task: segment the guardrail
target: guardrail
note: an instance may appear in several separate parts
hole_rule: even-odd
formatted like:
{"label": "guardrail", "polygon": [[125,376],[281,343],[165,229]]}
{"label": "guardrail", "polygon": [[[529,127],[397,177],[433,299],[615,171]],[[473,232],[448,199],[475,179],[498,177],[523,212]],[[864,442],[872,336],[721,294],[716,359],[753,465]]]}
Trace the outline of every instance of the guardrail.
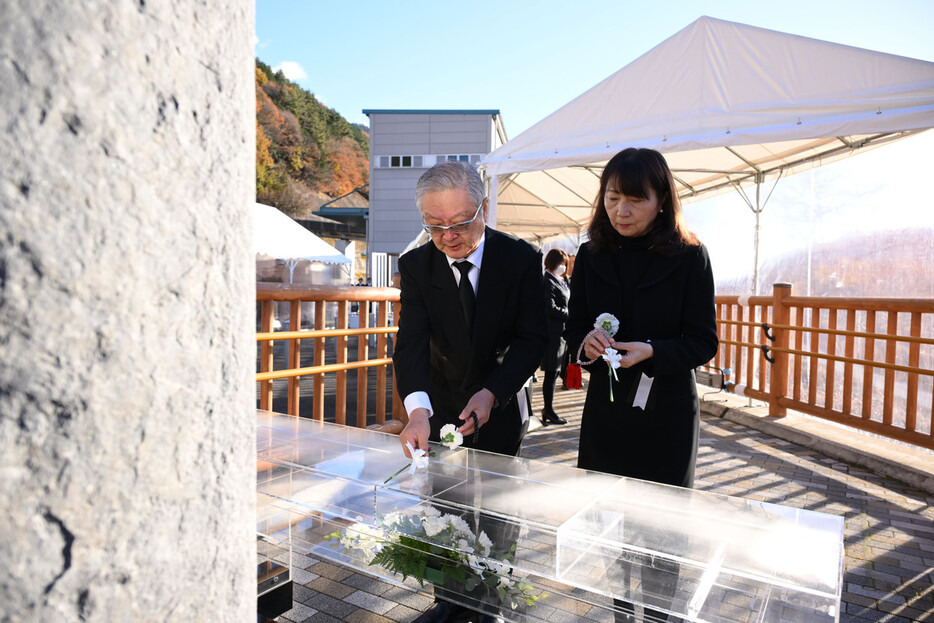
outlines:
{"label": "guardrail", "polygon": [[[775,284],[772,297],[717,296],[716,301],[720,350],[707,367],[719,387],[769,404],[769,414],[780,418],[791,409],[933,450],[932,420],[934,381],[934,299],[829,298],[792,296],[790,284]],[[258,332],[260,409],[271,410],[274,379],[288,379],[288,414],[299,414],[300,378],[312,376],[313,418],[324,420],[324,376],[332,373],[336,377],[335,422],[346,424],[348,390],[347,373],[357,369],[355,426],[366,427],[368,413],[374,412],[377,424],[385,424],[387,415],[404,422],[407,418],[389,377],[388,337],[398,331],[390,320],[391,305],[398,315],[399,292],[396,288],[314,286],[258,283],[257,300],[260,306],[260,327]],[[272,343],[278,339],[288,342],[287,367],[274,371]],[[367,370],[376,367],[376,407],[367,411]],[[288,330],[274,330],[275,304],[288,304]],[[325,340],[336,340],[334,362],[325,363]],[[301,367],[301,355],[311,342],[314,366]],[[351,305],[360,305],[359,327],[350,327]],[[348,339],[356,338],[356,361],[348,359]],[[302,316],[307,303],[314,303],[314,311]],[[391,412],[382,397],[391,395]],[[370,347],[371,336],[375,336],[375,348]]]}
{"label": "guardrail", "polygon": [[791,284],[775,284],[772,297],[720,296],[716,297],[720,350],[707,368],[722,371],[730,378],[726,387],[735,393],[767,402],[771,416],[781,417],[791,409],[918,446],[934,449],[932,426],[934,370],[934,299],[792,297]]}

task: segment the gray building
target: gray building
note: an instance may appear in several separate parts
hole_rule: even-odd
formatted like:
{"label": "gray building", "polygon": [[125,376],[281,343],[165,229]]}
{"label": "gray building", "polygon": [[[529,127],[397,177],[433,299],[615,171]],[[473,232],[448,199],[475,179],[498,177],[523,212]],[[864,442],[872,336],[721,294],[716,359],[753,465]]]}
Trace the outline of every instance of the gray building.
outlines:
{"label": "gray building", "polygon": [[388,280],[395,268],[396,259],[420,233],[421,219],[415,208],[414,191],[417,179],[427,168],[446,160],[457,160],[477,164],[481,158],[506,141],[499,110],[364,110],[370,121],[370,197],[367,237],[368,266],[375,285],[381,285],[384,274]]}

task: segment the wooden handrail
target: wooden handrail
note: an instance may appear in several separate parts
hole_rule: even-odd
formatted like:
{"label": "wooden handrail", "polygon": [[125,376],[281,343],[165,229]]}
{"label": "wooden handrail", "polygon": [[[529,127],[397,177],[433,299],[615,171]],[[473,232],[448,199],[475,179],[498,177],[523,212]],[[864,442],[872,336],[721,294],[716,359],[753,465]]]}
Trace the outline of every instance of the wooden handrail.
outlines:
{"label": "wooden handrail", "polygon": [[934,345],[934,338],[926,338],[900,335],[894,336],[887,334],[861,332],[849,330],[809,327],[804,327],[793,325],[782,324],[762,323],[771,329],[783,329],[791,331],[801,331],[811,333],[817,333],[842,336],[848,336],[879,340],[895,340],[900,342],[924,344]]}
{"label": "wooden handrail", "polygon": [[257,373],[256,378],[257,381],[263,381],[297,377],[358,369],[392,364],[392,358],[383,358],[381,359],[368,359],[363,361],[339,363],[340,364],[326,364],[324,365]]}
{"label": "wooden handrail", "polygon": [[[400,398],[387,381],[387,372],[392,364],[391,358],[387,357],[388,345],[387,337],[398,332],[398,326],[389,326],[389,303],[394,304],[398,315],[399,290],[395,288],[361,286],[314,286],[302,284],[258,283],[256,300],[262,304],[261,330],[255,336],[260,349],[260,368],[256,376],[260,391],[260,408],[271,409],[274,380],[288,379],[288,413],[298,415],[300,411],[299,381],[304,377],[312,377],[312,418],[324,419],[324,374],[336,374],[336,400],[333,417],[337,423],[346,423],[348,372],[356,369],[356,426],[366,426],[369,410],[367,402],[367,369],[376,368],[376,394],[375,415],[377,424],[386,423],[385,395],[392,395],[392,417],[406,421]],[[302,303],[314,303],[314,328],[306,330],[272,331],[275,302],[289,303],[289,326],[293,329],[302,325]],[[289,350],[285,369],[274,370],[272,345],[276,342],[285,342]],[[301,367],[301,352],[303,343],[312,342],[314,366]],[[361,310],[359,328],[349,328],[349,302],[358,303]],[[332,304],[337,306],[336,328],[325,328],[325,307]],[[328,338],[336,340],[336,363],[325,363],[325,342]],[[349,361],[348,338],[356,338],[358,361]],[[377,305],[376,326],[368,327],[372,305]],[[376,338],[376,357],[371,359],[369,341],[371,335]]]}
{"label": "wooden handrail", "polygon": [[731,370],[731,388],[750,398],[767,401],[770,415],[781,417],[787,408],[934,449],[932,382],[934,299],[804,297],[792,295],[789,287],[776,285],[771,297],[716,297],[720,350],[709,365]]}
{"label": "wooden handrail", "polygon": [[770,346],[765,348],[771,352],[778,352],[803,356],[819,359],[874,367],[882,369],[918,374],[926,376],[934,376],[934,370],[894,364],[884,362],[845,357],[808,351]]}
{"label": "wooden handrail", "polygon": [[334,286],[257,282],[257,300],[261,301],[266,300],[289,302],[295,301],[306,302],[331,302],[344,301],[357,302],[386,300],[387,301],[398,301],[400,290],[390,287],[352,286]]}
{"label": "wooden handrail", "polygon": [[[927,395],[931,387],[934,299],[828,298],[795,296],[787,286],[780,299],[774,289],[771,296],[718,296],[716,300],[719,352],[707,365],[730,370],[730,389],[769,404],[769,414],[779,417],[789,408],[878,434],[934,449],[931,417],[934,401]],[[399,329],[387,322],[390,303],[397,319],[400,312],[398,289],[351,286],[309,286],[294,284],[258,284],[257,301],[262,304],[261,329],[256,335],[261,367],[257,374],[262,408],[271,408],[273,380],[289,379],[289,412],[298,413],[300,377],[312,376],[313,418],[324,418],[324,375],[336,374],[337,398],[333,420],[363,427],[375,411],[377,423],[386,421],[385,396],[392,396],[392,417],[406,420],[400,398],[386,377],[392,362],[388,354],[387,342]],[[302,302],[338,305],[336,328],[324,329],[325,305],[315,305],[314,326],[309,330],[273,331],[274,305],[278,301],[289,304],[289,327],[300,327]],[[357,369],[357,418],[345,420],[347,373]],[[273,370],[273,344],[285,341],[290,352],[286,369]],[[360,303],[362,311],[378,304],[375,316],[361,312],[359,328],[348,328],[349,303]],[[367,406],[367,369],[377,370],[376,391],[378,399],[374,408]],[[300,350],[310,339],[314,353],[314,365],[301,367]],[[325,363],[325,340],[337,340],[337,362]],[[357,344],[357,361],[348,361],[348,339]],[[369,345],[373,335],[377,341],[375,349]],[[773,363],[769,363],[762,354],[768,353]],[[377,326],[367,326],[373,317]]]}
{"label": "wooden handrail", "polygon": [[345,336],[362,336],[374,334],[393,334],[398,332],[398,327],[394,326],[388,326],[386,327],[372,327],[353,329],[329,329],[274,332],[257,332],[255,335],[257,341],[271,341],[280,340],[303,339],[334,337]]}
{"label": "wooden handrail", "polygon": [[869,309],[886,312],[911,312],[934,313],[934,299],[888,298],[823,297],[812,297],[790,296],[786,299],[786,304],[790,307],[809,307],[830,308],[863,311]]}

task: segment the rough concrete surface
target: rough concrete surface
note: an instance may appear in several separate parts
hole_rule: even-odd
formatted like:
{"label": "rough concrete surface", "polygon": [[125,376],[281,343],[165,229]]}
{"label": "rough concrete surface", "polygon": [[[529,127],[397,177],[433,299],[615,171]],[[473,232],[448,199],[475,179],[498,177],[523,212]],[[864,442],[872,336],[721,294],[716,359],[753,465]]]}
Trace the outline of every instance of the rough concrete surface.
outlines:
{"label": "rough concrete surface", "polygon": [[239,0],[219,8],[207,2],[131,3],[0,0],[0,439],[0,621],[246,620],[255,615],[253,342],[252,196],[254,192],[253,3]]}

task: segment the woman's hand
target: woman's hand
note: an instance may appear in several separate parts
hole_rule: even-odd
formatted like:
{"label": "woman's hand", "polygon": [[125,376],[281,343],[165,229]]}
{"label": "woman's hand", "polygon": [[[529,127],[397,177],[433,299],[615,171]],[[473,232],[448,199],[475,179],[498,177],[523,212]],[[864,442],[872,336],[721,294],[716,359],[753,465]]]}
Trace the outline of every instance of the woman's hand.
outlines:
{"label": "woman's hand", "polygon": [[614,343],[608,334],[601,330],[594,332],[587,337],[584,342],[584,353],[588,361],[597,359],[603,355],[607,347],[613,347]]}
{"label": "woman's hand", "polygon": [[619,351],[622,356],[620,360],[620,366],[624,368],[629,368],[640,362],[651,358],[654,354],[654,349],[650,343],[642,342],[612,342],[611,347]]}

